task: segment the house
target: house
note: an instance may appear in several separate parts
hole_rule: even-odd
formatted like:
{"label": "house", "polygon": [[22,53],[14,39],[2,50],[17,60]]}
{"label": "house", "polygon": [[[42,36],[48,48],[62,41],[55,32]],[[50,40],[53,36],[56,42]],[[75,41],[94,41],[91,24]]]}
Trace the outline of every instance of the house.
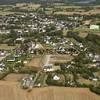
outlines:
{"label": "house", "polygon": [[42,44],[34,42],[31,42],[29,45],[29,49],[28,47],[29,52],[33,54],[33,53],[40,54],[38,53],[43,53],[45,49],[44,48],[42,45]]}
{"label": "house", "polygon": [[49,62],[50,61],[50,57],[48,56],[46,56],[45,61],[43,68],[45,72],[49,72],[54,71],[53,66],[54,65]]}
{"label": "house", "polygon": [[6,51],[0,51],[0,57],[2,57],[6,55]]}
{"label": "house", "polygon": [[22,43],[25,39],[22,37],[18,38],[17,37],[16,41],[22,41]]}
{"label": "house", "polygon": [[5,65],[2,61],[0,64],[0,68],[6,67],[5,66]]}
{"label": "house", "polygon": [[11,58],[6,61],[8,62],[15,62],[16,59],[15,58]]}
{"label": "house", "polygon": [[53,80],[57,80],[56,81],[60,80],[60,77],[56,75],[53,77]]}
{"label": "house", "polygon": [[1,73],[4,69],[5,68],[1,68],[0,66],[0,71]]}
{"label": "house", "polygon": [[44,51],[44,46],[43,48],[42,44],[38,43],[36,43],[34,47],[35,48],[33,48],[36,53],[36,54],[41,53],[45,52]]}

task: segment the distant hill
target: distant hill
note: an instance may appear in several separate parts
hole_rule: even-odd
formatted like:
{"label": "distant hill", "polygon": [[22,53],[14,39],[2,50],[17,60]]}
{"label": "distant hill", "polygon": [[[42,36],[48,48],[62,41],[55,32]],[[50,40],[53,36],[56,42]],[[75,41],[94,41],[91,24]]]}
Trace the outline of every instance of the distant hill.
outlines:
{"label": "distant hill", "polygon": [[[21,3],[26,2],[24,3],[31,2],[38,2],[36,3],[47,1],[47,2],[50,1],[58,1],[56,0],[0,0],[0,4],[10,4]],[[100,4],[100,0],[63,0],[64,2],[71,3],[81,3],[79,4],[84,3],[82,4],[87,3],[91,3],[92,2],[96,4]]]}

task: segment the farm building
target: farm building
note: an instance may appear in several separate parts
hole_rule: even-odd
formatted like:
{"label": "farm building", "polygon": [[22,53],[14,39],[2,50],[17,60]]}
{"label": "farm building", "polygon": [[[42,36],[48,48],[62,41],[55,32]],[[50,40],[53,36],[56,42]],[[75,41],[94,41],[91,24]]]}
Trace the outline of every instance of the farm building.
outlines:
{"label": "farm building", "polygon": [[95,30],[99,30],[100,29],[99,25],[90,25],[90,29]]}

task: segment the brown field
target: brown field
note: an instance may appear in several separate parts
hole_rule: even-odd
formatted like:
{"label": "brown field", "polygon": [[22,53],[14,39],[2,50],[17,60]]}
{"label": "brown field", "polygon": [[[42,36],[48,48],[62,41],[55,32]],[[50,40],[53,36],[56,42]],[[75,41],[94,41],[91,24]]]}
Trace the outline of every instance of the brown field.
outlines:
{"label": "brown field", "polygon": [[97,34],[95,35],[100,35],[100,30],[92,30],[88,28],[75,28],[74,30],[75,32],[79,32],[79,36],[84,38],[85,37],[89,34],[87,33]]}
{"label": "brown field", "polygon": [[84,38],[89,34],[86,32],[80,32],[79,35],[80,37]]}
{"label": "brown field", "polygon": [[59,14],[64,15],[71,15],[75,14],[84,15],[91,15],[100,14],[100,9],[94,9],[86,12],[84,11],[79,11],[77,10],[73,12],[74,11],[70,12],[72,11],[58,11],[53,14],[56,14],[61,15]]}
{"label": "brown field", "polygon": [[42,57],[35,57],[27,64],[26,65],[27,67],[32,68],[41,69],[42,59]]}
{"label": "brown field", "polygon": [[93,86],[93,81],[88,80],[81,77],[79,77],[78,82],[84,84],[90,85],[91,83]]}
{"label": "brown field", "polygon": [[[69,5],[70,6],[66,5],[68,6],[64,5],[57,5],[53,7],[56,8],[60,8],[64,9],[69,8],[84,8],[81,6],[77,6],[71,5],[73,6]],[[89,6],[95,8],[96,8],[100,7],[100,5],[97,5],[93,6]]]}
{"label": "brown field", "polygon": [[41,5],[40,4],[28,3],[18,3],[17,2],[16,7],[20,7],[22,9],[31,9],[35,10],[39,8]]}
{"label": "brown field", "polygon": [[72,56],[68,55],[52,55],[50,61],[52,63],[65,63],[72,60],[74,58]]}
{"label": "brown field", "polygon": [[88,90],[90,89],[84,88],[86,89],[80,88],[71,88],[57,87],[53,87],[37,88],[32,88],[34,89],[30,92],[29,92],[26,90],[22,90],[20,87],[19,83],[15,82],[10,82],[0,81],[0,100],[100,100],[100,96],[93,93]]}
{"label": "brown field", "polygon": [[100,14],[100,11],[96,11],[86,12],[80,12],[82,13],[78,12],[68,12],[64,11],[60,12],[61,11],[53,13],[56,15],[71,15],[75,14],[84,15],[91,15]]}
{"label": "brown field", "polygon": [[64,9],[69,8],[83,8],[80,6],[62,6],[58,5],[60,6],[55,6],[55,8],[60,8]]}
{"label": "brown field", "polygon": [[25,78],[26,74],[15,74],[13,73],[8,75],[2,80],[14,82],[20,81],[24,76]]}
{"label": "brown field", "polygon": [[14,48],[21,46],[19,45],[13,46],[9,46],[6,44],[0,44],[0,49],[9,50],[16,49]]}
{"label": "brown field", "polygon": [[[85,15],[96,14],[100,14],[100,7],[99,9],[100,5],[98,6],[92,6],[91,5],[92,9],[88,11],[85,11],[84,7],[80,6],[62,6],[58,5],[60,6],[56,6],[53,8],[57,9],[55,8],[63,10],[61,11],[57,11],[53,14],[57,14],[68,15],[78,14]],[[74,9],[74,11],[72,10],[70,9]]]}

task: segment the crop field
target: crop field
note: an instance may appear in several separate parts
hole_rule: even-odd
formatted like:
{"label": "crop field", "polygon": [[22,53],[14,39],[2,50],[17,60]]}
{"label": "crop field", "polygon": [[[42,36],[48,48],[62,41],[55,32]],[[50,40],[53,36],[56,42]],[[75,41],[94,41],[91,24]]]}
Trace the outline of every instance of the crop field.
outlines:
{"label": "crop field", "polygon": [[40,69],[41,67],[42,61],[42,57],[33,57],[31,61],[27,64],[26,65],[27,67],[35,69],[36,67],[36,69]]}
{"label": "crop field", "polygon": [[65,63],[72,60],[74,58],[72,56],[68,55],[52,55],[50,61],[52,63]]}
{"label": "crop field", "polygon": [[24,76],[25,78],[26,74],[15,74],[13,73],[8,75],[2,80],[14,82],[20,81]]}
{"label": "crop field", "polygon": [[54,15],[55,14],[56,14],[60,15],[58,14],[67,15],[79,14],[82,15],[91,15],[100,14],[100,9],[95,7],[94,7],[88,11],[85,11],[85,9],[79,6],[67,6],[69,7],[65,6],[58,7],[60,6],[54,8],[59,9],[61,10],[55,11]]}
{"label": "crop field", "polygon": [[20,84],[17,82],[10,82],[0,81],[0,100],[100,100],[100,96],[95,94],[91,92],[86,88],[85,89],[81,88],[72,88],[56,87],[52,87],[36,88],[32,88],[34,89],[30,92],[26,91],[28,90],[23,90],[20,88]]}
{"label": "crop field", "polygon": [[16,12],[4,11],[0,11],[0,15],[5,15],[14,14]]}
{"label": "crop field", "polygon": [[0,100],[27,100],[24,93],[23,92],[25,91],[20,90],[20,87],[17,82],[4,81],[0,81]]}
{"label": "crop field", "polygon": [[75,28],[74,30],[75,32],[79,32],[79,36],[85,38],[88,34],[89,33],[93,34],[100,35],[100,29],[98,30],[92,30],[88,28]]}
{"label": "crop field", "polygon": [[93,11],[85,12],[80,12],[82,13],[78,12],[70,12],[64,11],[60,11],[53,13],[56,15],[71,15],[75,14],[84,15],[91,15],[100,14],[100,9],[99,11],[91,10]]}
{"label": "crop field", "polygon": [[93,85],[93,81],[85,79],[81,77],[79,77],[78,82],[83,84],[92,85]]}
{"label": "crop field", "polygon": [[86,32],[80,32],[79,35],[80,37],[84,38],[89,34]]}
{"label": "crop field", "polygon": [[9,50],[16,49],[14,48],[21,46],[19,45],[13,46],[9,46],[6,44],[0,44],[0,50]]}
{"label": "crop field", "polygon": [[[17,10],[17,12],[13,10],[13,8],[17,8],[16,7],[23,10],[28,10],[29,11],[38,9],[41,5],[39,4],[27,3],[28,4],[24,3],[19,3],[15,5],[8,5],[10,6],[6,5],[1,5],[0,8],[0,15],[4,15],[3,16],[11,14],[16,14],[14,13],[19,14],[20,14],[20,10],[19,13]],[[22,15],[22,12],[21,13]]]}
{"label": "crop field", "polygon": [[19,7],[21,9],[25,9],[34,10],[38,9],[41,5],[39,4],[27,3],[28,4],[24,3],[19,3],[15,5],[17,6],[15,7]]}

